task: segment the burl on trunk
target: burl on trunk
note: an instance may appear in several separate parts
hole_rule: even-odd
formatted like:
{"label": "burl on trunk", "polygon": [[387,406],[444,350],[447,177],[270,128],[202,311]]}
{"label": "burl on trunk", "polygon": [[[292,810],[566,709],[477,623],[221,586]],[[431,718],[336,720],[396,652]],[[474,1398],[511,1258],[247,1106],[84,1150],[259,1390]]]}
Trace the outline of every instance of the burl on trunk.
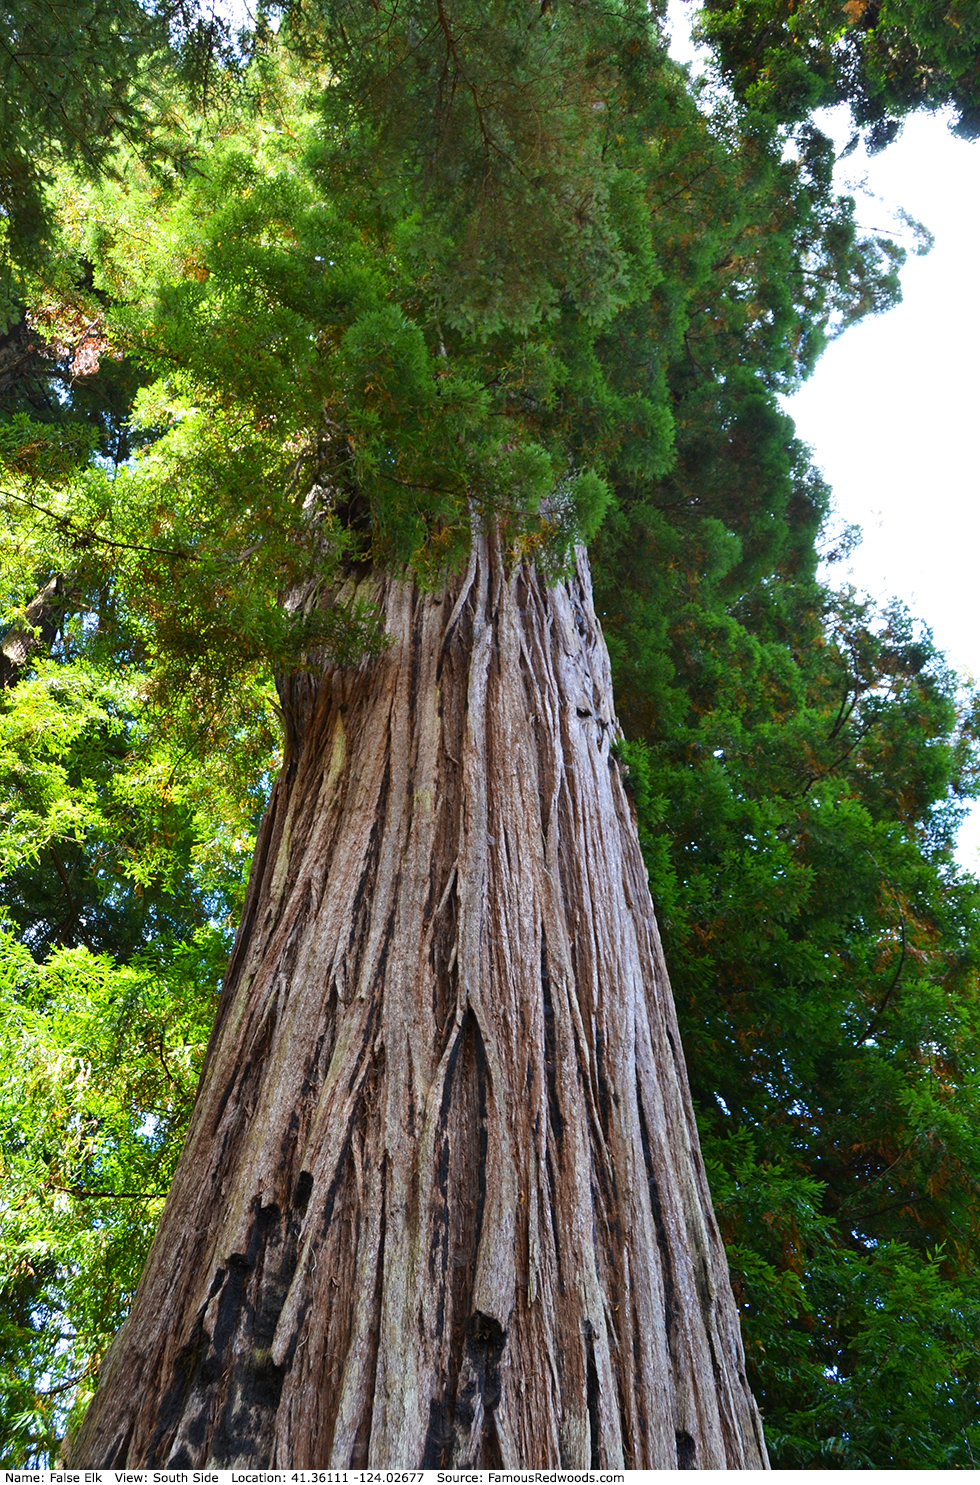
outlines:
{"label": "burl on trunk", "polygon": [[760,1422],[745,1379],[737,1316],[704,1175],[670,992],[634,822],[611,746],[616,734],[607,654],[595,615],[584,554],[570,580],[550,586],[527,564],[508,570],[493,540],[476,538],[468,571],[438,595],[387,577],[375,589],[393,643],[378,659],[282,682],[287,754],[260,836],[253,874],[183,1155],[132,1313],[103,1364],[99,1390],[69,1455],[74,1465],[137,1466],[766,1468]]}

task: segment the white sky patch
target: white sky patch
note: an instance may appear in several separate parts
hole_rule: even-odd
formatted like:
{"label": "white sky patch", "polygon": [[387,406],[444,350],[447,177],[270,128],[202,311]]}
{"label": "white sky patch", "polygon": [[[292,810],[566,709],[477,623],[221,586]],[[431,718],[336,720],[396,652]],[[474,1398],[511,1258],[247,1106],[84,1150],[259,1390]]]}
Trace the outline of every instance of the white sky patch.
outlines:
{"label": "white sky patch", "polygon": [[[980,240],[980,145],[953,137],[943,116],[909,117],[898,140],[876,157],[858,150],[837,165],[840,187],[855,196],[861,226],[904,241],[908,235],[896,231],[895,212],[902,208],[934,234],[935,248],[924,257],[910,256],[902,273],[903,303],[894,310],[850,328],[826,350],[809,382],[783,404],[832,488],[839,518],[862,527],[864,540],[848,559],[826,574],[835,583],[849,582],[881,602],[897,596],[928,626],[952,666],[966,677],[980,679],[980,293],[977,289],[977,245]],[[690,44],[691,5],[671,0],[668,9],[672,56],[697,68],[705,53]],[[957,856],[963,866],[980,871],[980,805],[961,827]],[[816,122],[843,147],[851,133],[846,109],[821,114]]]}
{"label": "white sky patch", "polygon": [[706,61],[709,54],[705,48],[696,47],[691,40],[691,26],[693,14],[693,6],[683,0],[668,0],[666,20],[666,28],[670,39],[669,52],[673,60],[686,64],[693,64],[693,71],[696,75]]}
{"label": "white sky patch", "polygon": [[214,13],[220,16],[237,29],[248,27],[254,23],[255,15],[255,6],[248,0],[214,0],[213,7]]}
{"label": "white sky patch", "polygon": [[[965,676],[980,678],[980,297],[976,290],[976,245],[980,237],[980,145],[956,139],[941,116],[909,118],[899,139],[880,155],[868,158],[856,153],[838,167],[845,182],[865,181],[870,195],[856,194],[861,224],[887,232],[893,209],[902,207],[934,233],[935,247],[924,257],[910,257],[902,273],[903,303],[894,310],[849,329],[827,349],[810,381],[784,404],[832,488],[840,517],[863,528],[863,543],[830,574],[883,601],[895,595],[932,629],[936,642],[953,666]],[[980,810],[976,807],[960,832],[958,859],[971,870],[980,870]]]}

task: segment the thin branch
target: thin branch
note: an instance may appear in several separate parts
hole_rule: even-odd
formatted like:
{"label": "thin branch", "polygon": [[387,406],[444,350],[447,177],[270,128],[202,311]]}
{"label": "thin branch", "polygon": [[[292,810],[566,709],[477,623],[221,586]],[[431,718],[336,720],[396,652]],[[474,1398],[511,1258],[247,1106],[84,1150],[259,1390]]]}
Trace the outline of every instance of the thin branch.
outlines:
{"label": "thin branch", "polygon": [[68,517],[26,497],[7,490],[0,490],[0,495],[7,499],[12,499],[38,512],[59,526],[66,529],[81,540],[84,545],[94,544],[188,560],[192,554],[184,550],[162,548],[150,545],[129,543],[101,536],[90,529],[80,527]]}
{"label": "thin branch", "polygon": [[802,798],[806,796],[815,783],[831,776],[847,759],[871,732],[874,724],[872,721],[858,733],[852,744],[841,753],[825,768],[811,775],[805,786],[797,795],[792,797]]}
{"label": "thin branch", "polygon": [[850,695],[850,685],[848,680],[845,684],[844,693],[837,716],[831,729],[827,736],[826,742],[831,742],[850,718],[857,703],[859,695],[857,683],[855,681],[855,693],[848,706],[848,699]]}
{"label": "thin branch", "polygon": [[54,1387],[38,1391],[37,1396],[42,1397],[50,1397],[63,1392],[76,1385],[92,1373],[93,1368],[89,1366],[79,1373]]}
{"label": "thin branch", "polygon": [[79,1199],[97,1198],[102,1199],[117,1199],[162,1200],[166,1198],[167,1192],[160,1193],[137,1191],[126,1191],[120,1192],[105,1188],[85,1188],[78,1186],[65,1186],[51,1181],[51,1188],[71,1195]]}
{"label": "thin branch", "polygon": [[90,951],[94,952],[93,946],[86,933],[80,918],[71,889],[70,878],[55,846],[51,844],[48,849],[66,896],[68,908],[80,939]]}
{"label": "thin branch", "polygon": [[900,917],[899,928],[901,944],[901,952],[898,965],[892,981],[866,1027],[858,1045],[868,1040],[876,1029],[885,1010],[898,984],[904,965],[906,957],[906,935],[905,920],[900,908]]}
{"label": "thin branch", "polygon": [[182,1093],[185,1091],[182,1086],[175,1077],[171,1070],[166,1058],[164,1041],[162,1028],[161,1027],[158,1042],[158,1056],[166,1077],[172,1087]]}
{"label": "thin branch", "polygon": [[36,94],[42,99],[45,106],[54,116],[59,118],[62,125],[77,143],[85,156],[94,163],[98,158],[86,139],[73,128],[64,110],[51,95],[50,91],[44,89],[29,70],[24,65],[17,53],[4,38],[0,35],[0,46],[6,52],[14,66],[20,71]]}
{"label": "thin branch", "polygon": [[[494,141],[487,125],[481,105],[477,88],[467,75],[459,57],[456,46],[442,0],[437,0],[437,12],[440,25],[445,37],[447,49],[447,60],[442,75],[442,82],[449,82],[449,57],[454,62],[459,76],[470,93],[484,149],[486,162],[486,177],[491,171],[490,159],[494,148],[506,159],[510,159],[507,153]],[[453,91],[456,83],[452,83]]]}

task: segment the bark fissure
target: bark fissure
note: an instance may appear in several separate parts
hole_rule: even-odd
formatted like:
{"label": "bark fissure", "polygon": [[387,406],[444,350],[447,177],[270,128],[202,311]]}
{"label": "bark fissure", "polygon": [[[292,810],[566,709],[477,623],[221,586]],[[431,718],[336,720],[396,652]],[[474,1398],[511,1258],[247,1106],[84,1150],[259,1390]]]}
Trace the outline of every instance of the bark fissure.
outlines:
{"label": "bark fissure", "polygon": [[438,595],[385,576],[372,578],[392,644],[354,670],[282,679],[287,757],[269,809],[182,1159],[131,1317],[104,1362],[98,1394],[69,1457],[75,1464],[278,1467],[765,1468],[720,1240],[710,1209],[663,960],[630,805],[608,751],[614,728],[607,655],[593,610],[584,556],[569,581],[549,587],[531,567],[509,569],[493,541],[477,532],[467,572]]}

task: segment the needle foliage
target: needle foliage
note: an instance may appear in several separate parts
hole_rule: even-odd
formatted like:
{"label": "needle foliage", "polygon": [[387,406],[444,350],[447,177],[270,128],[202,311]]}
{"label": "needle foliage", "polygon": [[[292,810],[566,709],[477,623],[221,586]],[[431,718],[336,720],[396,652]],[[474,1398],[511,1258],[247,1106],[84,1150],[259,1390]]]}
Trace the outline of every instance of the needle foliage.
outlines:
{"label": "needle foliage", "polygon": [[[274,676],[381,649],[371,578],[382,566],[434,587],[465,558],[474,520],[496,523],[514,562],[530,557],[560,576],[576,542],[588,541],[626,736],[617,756],[632,789],[675,986],[702,1135],[774,1464],[792,1468],[973,1467],[979,1447],[978,884],[953,863],[954,828],[977,783],[977,711],[922,627],[896,606],[880,613],[817,574],[831,527],[830,496],[777,400],[809,374],[826,340],[897,301],[902,244],[857,230],[853,202],[833,189],[833,148],[811,119],[815,105],[845,97],[868,126],[954,96],[966,119],[974,92],[951,13],[921,40],[926,5],[866,7],[847,24],[868,43],[842,83],[838,32],[807,43],[800,75],[781,82],[768,53],[804,11],[706,5],[701,22],[725,85],[701,86],[669,59],[657,15],[630,0],[488,5],[471,0],[305,0],[231,44],[187,13],[100,12],[43,112],[1,118],[8,330],[0,350],[4,618],[0,759],[3,1042],[0,1046],[0,1394],[7,1466],[54,1461],[131,1296],[183,1133],[265,793],[279,761]],[[886,24],[949,64],[931,92],[874,83],[872,32]],[[130,26],[134,58],[115,52],[104,27]],[[40,22],[23,0],[17,37]],[[67,122],[88,130],[79,153]]]}

